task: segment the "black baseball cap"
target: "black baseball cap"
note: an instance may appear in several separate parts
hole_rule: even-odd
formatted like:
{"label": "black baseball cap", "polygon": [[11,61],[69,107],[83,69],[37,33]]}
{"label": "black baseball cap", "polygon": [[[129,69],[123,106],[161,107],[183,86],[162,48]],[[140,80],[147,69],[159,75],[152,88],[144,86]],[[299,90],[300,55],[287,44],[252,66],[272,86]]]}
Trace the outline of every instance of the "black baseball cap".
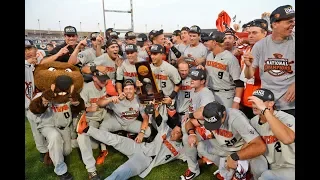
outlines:
{"label": "black baseball cap", "polygon": [[190,74],[190,78],[193,80],[202,80],[206,79],[206,71],[201,69],[195,69],[191,71]]}
{"label": "black baseball cap", "polygon": [[219,43],[223,43],[225,38],[225,33],[218,31],[212,31],[207,37],[203,37],[202,40],[205,41],[213,40]]}
{"label": "black baseball cap", "polygon": [[33,42],[34,41],[28,40],[30,39],[25,39],[25,48],[36,47]]}
{"label": "black baseball cap", "polygon": [[116,39],[120,38],[118,37],[118,33],[119,32],[113,31],[111,32],[110,32],[109,36],[112,38]]}
{"label": "black baseball cap", "polygon": [[268,101],[274,101],[274,93],[273,95],[272,91],[269,90],[264,88],[260,88],[260,89],[255,90],[252,95],[257,97],[263,101],[263,102]]}
{"label": "black baseball cap", "polygon": [[153,44],[150,49],[150,52],[153,53],[163,53],[164,51],[163,46],[162,46],[158,44]]}
{"label": "black baseball cap", "polygon": [[204,38],[210,36],[205,32],[201,32],[200,37],[202,42],[206,41],[202,38]]}
{"label": "black baseball cap", "polygon": [[91,40],[95,40],[99,35],[101,33],[97,32],[92,32],[89,37]]}
{"label": "black baseball cap", "polygon": [[64,35],[77,35],[77,31],[75,27],[71,26],[66,26],[64,29]]}
{"label": "black baseball cap", "polygon": [[125,47],[125,52],[137,52],[138,51],[137,46],[138,45],[132,44],[127,44]]}
{"label": "black baseball cap", "polygon": [[223,105],[216,101],[213,101],[204,106],[203,112],[202,114],[204,118],[204,126],[207,130],[211,131],[216,130],[220,128],[222,124],[222,119],[224,115],[223,112],[225,111],[225,107]]}
{"label": "black baseball cap", "polygon": [[247,26],[250,27],[259,27],[267,31],[268,31],[268,22],[264,19],[256,19],[254,20],[249,22]]}
{"label": "black baseball cap", "polygon": [[125,39],[132,39],[136,38],[136,35],[133,31],[129,31],[125,33]]}
{"label": "black baseball cap", "polygon": [[291,5],[285,5],[281,6],[275,9],[270,15],[270,23],[273,24],[271,23],[279,21],[283,20],[290,19],[294,17],[295,17],[295,11]]}
{"label": "black baseball cap", "polygon": [[195,25],[194,25],[190,27],[189,33],[196,33],[200,35],[201,34],[201,30],[199,26]]}
{"label": "black baseball cap", "polygon": [[125,81],[124,79],[123,86],[124,87],[129,85],[133,85],[135,88],[135,84],[133,80],[131,79],[126,79]]}
{"label": "black baseball cap", "polygon": [[93,75],[97,77],[99,81],[104,82],[110,79],[108,75],[106,74],[101,73],[100,71],[96,70],[97,71],[93,72]]}
{"label": "black baseball cap", "polygon": [[154,40],[152,39],[158,36],[159,35],[163,34],[163,29],[159,30],[158,32],[158,30],[154,30],[150,31],[148,37],[150,41]]}
{"label": "black baseball cap", "polygon": [[180,30],[176,30],[171,34],[174,36],[180,36],[181,35],[181,31]]}
{"label": "black baseball cap", "polygon": [[117,42],[117,40],[111,38],[109,39],[108,39],[106,43],[105,48],[107,48],[112,45],[115,44],[119,46]]}
{"label": "black baseball cap", "polygon": [[181,28],[181,32],[184,31],[185,31],[189,32],[190,30],[190,28],[185,26]]}
{"label": "black baseball cap", "polygon": [[138,43],[139,42],[144,42],[148,40],[148,38],[146,34],[142,33],[138,35],[136,39]]}

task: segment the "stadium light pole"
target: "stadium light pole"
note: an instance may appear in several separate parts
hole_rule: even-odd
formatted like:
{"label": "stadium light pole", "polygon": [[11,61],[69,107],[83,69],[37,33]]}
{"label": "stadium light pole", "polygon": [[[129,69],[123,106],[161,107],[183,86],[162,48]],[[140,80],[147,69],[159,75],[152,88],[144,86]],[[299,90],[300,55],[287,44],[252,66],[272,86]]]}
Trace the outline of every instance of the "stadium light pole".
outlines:
{"label": "stadium light pole", "polygon": [[41,39],[41,35],[40,24],[40,19],[38,19],[38,23],[39,29],[40,37]]}

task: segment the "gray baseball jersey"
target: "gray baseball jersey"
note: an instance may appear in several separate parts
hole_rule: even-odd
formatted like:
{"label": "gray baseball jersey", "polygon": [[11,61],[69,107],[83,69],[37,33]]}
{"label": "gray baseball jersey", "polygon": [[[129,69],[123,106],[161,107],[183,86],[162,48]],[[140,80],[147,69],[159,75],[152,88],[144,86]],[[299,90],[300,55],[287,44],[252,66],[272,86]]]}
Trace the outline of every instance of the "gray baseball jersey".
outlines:
{"label": "gray baseball jersey", "polygon": [[252,54],[254,58],[252,66],[255,68],[259,68],[259,70],[261,81],[261,87],[271,90],[274,94],[277,108],[281,110],[291,109],[295,109],[295,101],[289,103],[284,100],[283,96],[287,92],[288,88],[291,84],[295,82],[295,41],[293,37],[291,37],[286,41],[282,43],[277,43],[272,40],[270,35],[256,43],[252,49]]}
{"label": "gray baseball jersey", "polygon": [[34,77],[33,75],[34,65],[29,63],[26,59],[25,61],[25,109],[28,109],[31,101],[33,99],[35,87],[34,84]]}
{"label": "gray baseball jersey", "polygon": [[112,103],[112,102],[107,105],[107,108],[112,109],[114,113],[114,115],[118,122],[122,125],[127,125],[131,123],[132,121],[136,120],[140,111],[141,115],[146,113],[144,111],[144,106],[140,104],[137,96],[135,96],[135,98],[131,101],[127,100],[126,98],[122,100],[118,103]]}
{"label": "gray baseball jersey", "polygon": [[[89,63],[93,62],[96,57],[97,57],[96,54],[96,50],[92,48],[89,48],[85,49],[85,50],[78,53],[77,60],[81,62],[82,66],[84,66]],[[101,51],[102,55],[104,52],[104,51],[102,48]]]}
{"label": "gray baseball jersey", "polygon": [[226,151],[238,151],[242,148],[243,144],[247,143],[254,139],[254,138],[259,137],[259,135],[255,129],[251,126],[248,119],[247,118],[240,110],[231,108],[227,108],[226,111],[227,112],[227,116],[224,122],[218,130],[216,130],[212,131],[212,132],[219,144],[221,148],[225,150]]}
{"label": "gray baseball jersey", "polygon": [[115,61],[111,59],[107,53],[105,53],[100,56],[94,59],[95,60],[91,63],[88,63],[88,66],[92,66],[96,65],[97,66],[99,65],[107,67],[108,73],[107,71],[107,75],[108,75],[110,79],[115,80],[116,72],[116,66]]}
{"label": "gray baseball jersey", "polygon": [[208,54],[206,58],[206,61],[211,60],[209,61],[213,61],[215,56],[213,54],[211,51],[208,51]]}
{"label": "gray baseball jersey", "polygon": [[[84,84],[83,88],[80,93],[81,98],[83,99],[86,107],[92,106],[91,105],[92,103],[96,103],[99,99],[100,98],[106,95],[106,90],[104,86],[102,89],[103,90],[98,90],[95,86],[93,81]],[[102,108],[100,108],[95,112],[87,112],[86,115],[87,120],[92,121],[90,120],[97,121],[102,121],[106,114],[106,109]]]}
{"label": "gray baseball jersey", "polygon": [[[183,54],[187,47],[188,46],[182,43],[179,44],[174,44],[174,47],[179,50],[179,51],[181,54],[181,56],[185,55]],[[173,53],[171,49],[170,50],[170,57],[169,55],[171,61],[172,60],[176,60],[177,58],[174,53]]]}
{"label": "gray baseball jersey", "polygon": [[206,67],[207,73],[208,88],[215,90],[230,89],[234,89],[235,87],[234,80],[239,80],[241,71],[239,63],[236,57],[230,52],[226,50],[224,50],[224,51],[216,55],[214,59],[213,60],[207,59],[205,69]]}
{"label": "gray baseball jersey", "polygon": [[149,56],[146,50],[141,48],[140,46],[137,46],[138,52],[138,58],[140,58],[145,60],[148,58],[146,57],[150,57]]}
{"label": "gray baseball jersey", "polygon": [[159,67],[155,67],[151,62],[151,65],[150,66],[155,78],[155,80],[160,91],[161,90],[162,90],[164,95],[169,97],[174,89],[175,84],[178,84],[181,80],[181,78],[179,74],[177,69],[166,61],[162,61],[162,63]]}
{"label": "gray baseball jersey", "polygon": [[208,51],[206,47],[201,43],[200,42],[197,46],[193,47],[192,47],[189,45],[186,47],[183,53],[184,58],[185,57],[188,57],[188,54],[192,55],[192,57],[196,59],[199,58],[206,58],[207,56],[207,51]]}
{"label": "gray baseball jersey", "polygon": [[[121,66],[117,68],[117,71],[116,80],[122,80],[131,79],[135,82],[136,82],[137,76],[136,68],[134,64],[130,64],[129,60],[127,59],[124,61],[123,62]],[[143,61],[144,61],[143,59],[139,58],[138,57],[138,62]]]}
{"label": "gray baseball jersey", "polygon": [[[268,162],[271,166],[271,169],[277,169],[281,167],[295,167],[295,143],[294,143],[287,145],[284,144],[275,137],[273,132],[272,131],[268,122],[261,124],[259,122],[259,116],[255,116],[250,120],[251,125],[255,128],[262,138],[266,144],[267,146],[267,150],[265,154],[264,154]],[[278,118],[281,122],[287,126],[292,130],[295,131],[295,120],[294,116],[291,115],[282,111],[274,111],[274,116]]]}
{"label": "gray baseball jersey", "polygon": [[192,97],[191,98],[191,105],[189,109],[190,112],[194,112],[195,111],[201,107],[206,105],[211,102],[215,101],[214,95],[213,95],[212,91],[211,91],[206,87],[204,87],[204,88],[197,92],[194,92]]}
{"label": "gray baseball jersey", "polygon": [[184,112],[188,112],[191,105],[191,97],[193,97],[194,90],[195,89],[190,87],[191,79],[190,77],[186,77],[186,79],[182,80],[182,81],[176,100],[176,109],[178,113]]}

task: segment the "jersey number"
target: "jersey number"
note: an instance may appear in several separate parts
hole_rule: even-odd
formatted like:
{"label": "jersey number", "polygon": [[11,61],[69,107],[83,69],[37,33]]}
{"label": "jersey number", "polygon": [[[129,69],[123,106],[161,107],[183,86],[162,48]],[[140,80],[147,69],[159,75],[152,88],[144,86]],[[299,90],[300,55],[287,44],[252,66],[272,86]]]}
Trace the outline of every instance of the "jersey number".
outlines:
{"label": "jersey number", "polygon": [[238,140],[234,137],[233,139],[229,140],[225,140],[226,146],[230,147],[234,145],[237,141]]}
{"label": "jersey number", "polygon": [[281,146],[280,142],[276,142],[274,146],[274,147],[277,152],[281,152]]}
{"label": "jersey number", "polygon": [[64,115],[67,120],[70,116],[69,112],[65,112]]}
{"label": "jersey number", "polygon": [[171,155],[166,155],[165,161],[166,161],[171,158]]}
{"label": "jersey number", "polygon": [[185,92],[185,98],[190,98],[190,92]]}
{"label": "jersey number", "polygon": [[223,73],[225,72],[218,72],[218,78],[221,79],[223,78]]}
{"label": "jersey number", "polygon": [[161,88],[166,88],[166,82],[161,82]]}

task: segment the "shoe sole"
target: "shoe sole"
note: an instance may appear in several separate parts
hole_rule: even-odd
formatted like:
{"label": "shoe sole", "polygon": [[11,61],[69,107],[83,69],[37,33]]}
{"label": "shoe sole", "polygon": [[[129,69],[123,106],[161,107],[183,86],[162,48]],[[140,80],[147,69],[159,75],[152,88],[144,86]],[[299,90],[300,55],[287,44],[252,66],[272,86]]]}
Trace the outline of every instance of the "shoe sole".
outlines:
{"label": "shoe sole", "polygon": [[81,123],[82,120],[83,122],[83,119],[86,121],[85,115],[86,117],[86,112],[82,112],[84,113],[81,115],[77,124],[77,128],[76,129],[77,133],[81,133],[80,134],[84,132],[79,132],[79,128]]}

